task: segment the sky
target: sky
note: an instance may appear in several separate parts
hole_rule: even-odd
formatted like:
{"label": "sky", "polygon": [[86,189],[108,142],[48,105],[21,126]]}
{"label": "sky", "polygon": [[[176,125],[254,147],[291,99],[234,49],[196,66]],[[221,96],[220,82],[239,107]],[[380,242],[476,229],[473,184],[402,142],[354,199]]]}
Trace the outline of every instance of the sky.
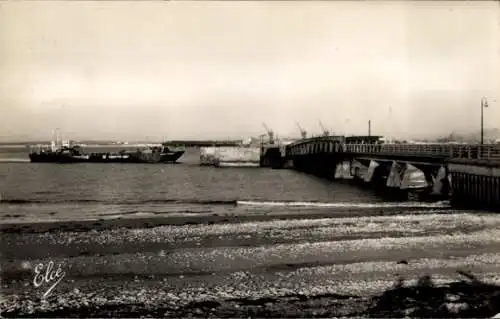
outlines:
{"label": "sky", "polygon": [[59,128],[68,139],[156,140],[175,139],[245,138],[265,133],[263,122],[279,136],[301,136],[296,123],[311,134],[321,134],[320,122],[334,134],[368,134],[368,120],[372,121],[372,134],[406,138],[480,130],[480,97],[488,96],[489,108],[484,110],[485,127],[498,128],[500,124],[500,2],[418,1],[413,2],[353,1],[206,2],[172,1],[0,1],[0,141],[51,139],[53,129]]}

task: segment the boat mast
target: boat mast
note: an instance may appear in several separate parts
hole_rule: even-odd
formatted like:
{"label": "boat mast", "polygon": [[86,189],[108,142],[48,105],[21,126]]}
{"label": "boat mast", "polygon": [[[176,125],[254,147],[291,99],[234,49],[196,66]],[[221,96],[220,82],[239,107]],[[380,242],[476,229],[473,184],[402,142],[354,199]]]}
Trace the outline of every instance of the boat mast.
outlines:
{"label": "boat mast", "polygon": [[57,146],[59,149],[62,145],[62,134],[59,128],[56,129],[57,133]]}
{"label": "boat mast", "polygon": [[56,134],[55,130],[52,130],[52,136],[51,147],[51,151],[54,152],[56,151],[56,141],[54,141],[58,138],[54,135]]}

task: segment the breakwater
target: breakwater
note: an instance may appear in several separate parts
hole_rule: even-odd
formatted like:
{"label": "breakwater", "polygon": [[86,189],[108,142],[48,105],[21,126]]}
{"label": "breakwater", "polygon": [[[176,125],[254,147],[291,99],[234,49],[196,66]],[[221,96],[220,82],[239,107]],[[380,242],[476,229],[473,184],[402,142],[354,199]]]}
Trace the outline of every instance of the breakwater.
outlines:
{"label": "breakwater", "polygon": [[500,211],[500,145],[410,144],[383,144],[372,138],[366,140],[360,139],[348,144],[343,137],[319,137],[295,142],[287,147],[286,154],[283,162],[288,163],[295,169],[329,179],[338,179],[353,178],[364,182],[378,190],[389,190],[394,193],[417,194],[421,197],[449,197],[454,206],[464,206],[495,211]]}
{"label": "breakwater", "polygon": [[257,147],[249,147],[241,146],[239,147],[204,147],[200,148],[200,165],[207,165],[219,167],[259,167],[260,155],[260,149]]}

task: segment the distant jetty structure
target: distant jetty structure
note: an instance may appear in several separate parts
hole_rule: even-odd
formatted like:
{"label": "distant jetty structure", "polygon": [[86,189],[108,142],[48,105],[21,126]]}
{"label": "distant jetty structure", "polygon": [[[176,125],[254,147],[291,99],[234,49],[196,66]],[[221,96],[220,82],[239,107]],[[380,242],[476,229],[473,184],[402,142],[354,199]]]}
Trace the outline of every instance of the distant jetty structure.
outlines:
{"label": "distant jetty structure", "polygon": [[260,167],[260,155],[261,151],[260,146],[260,140],[255,138],[250,138],[241,141],[236,145],[228,146],[222,145],[224,146],[211,145],[213,146],[200,147],[200,165],[204,166],[227,167]]}
{"label": "distant jetty structure", "polygon": [[298,140],[286,146],[285,155],[279,160],[280,152],[276,152],[273,158],[275,168],[282,168],[286,165],[297,170],[328,179],[354,179],[368,186],[373,186],[376,190],[404,196],[415,195],[421,198],[448,198],[453,206],[488,210],[500,212],[500,144],[494,144],[410,143],[386,143],[382,136],[368,136],[322,136]]}
{"label": "distant jetty structure", "polygon": [[237,145],[228,146],[224,145],[214,145],[200,148],[200,165],[206,165],[220,167],[262,167],[262,154],[281,146],[283,154],[284,155],[285,150],[284,145],[269,127],[264,122],[262,125],[266,131],[267,134],[260,135],[259,138],[251,137],[245,140],[241,140]]}

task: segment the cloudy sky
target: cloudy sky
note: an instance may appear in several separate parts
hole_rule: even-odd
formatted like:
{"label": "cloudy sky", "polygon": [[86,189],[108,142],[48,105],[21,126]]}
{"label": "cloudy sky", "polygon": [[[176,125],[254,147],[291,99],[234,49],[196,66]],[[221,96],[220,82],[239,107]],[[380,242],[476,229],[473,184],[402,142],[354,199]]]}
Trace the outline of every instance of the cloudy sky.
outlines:
{"label": "cloudy sky", "polygon": [[500,7],[498,2],[365,2],[174,2],[10,1],[0,2],[0,140],[33,139],[49,139],[54,128],[60,128],[69,139],[112,139],[237,138],[264,133],[263,121],[279,135],[299,135],[295,120],[311,133],[320,134],[319,120],[335,133],[366,134],[368,120],[372,120],[372,132],[392,136],[414,136],[476,130],[480,128],[480,98],[484,95],[489,97],[490,108],[485,111],[485,126],[500,127]]}

